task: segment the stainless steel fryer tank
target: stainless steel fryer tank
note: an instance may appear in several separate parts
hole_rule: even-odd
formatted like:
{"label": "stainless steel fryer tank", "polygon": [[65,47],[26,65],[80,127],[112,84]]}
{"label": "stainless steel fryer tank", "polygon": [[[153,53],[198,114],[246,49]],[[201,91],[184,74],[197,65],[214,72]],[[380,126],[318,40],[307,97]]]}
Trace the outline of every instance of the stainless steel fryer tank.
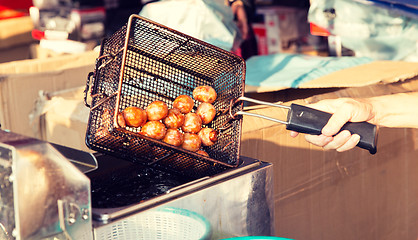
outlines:
{"label": "stainless steel fryer tank", "polygon": [[[243,162],[239,167],[219,174],[198,179],[189,179],[189,182],[182,183],[180,179],[174,177],[172,184],[178,180],[178,186],[173,186],[165,192],[145,200],[125,206],[116,206],[108,208],[96,208],[94,192],[92,196],[93,233],[95,239],[147,239],[141,238],[149,226],[140,225],[141,219],[148,217],[150,213],[169,208],[180,209],[196,213],[206,219],[210,225],[210,239],[217,239],[240,236],[274,236],[273,171],[272,164],[245,157],[241,157]],[[108,156],[98,157],[99,168],[115,168],[115,160],[126,166],[120,168],[126,181],[127,176],[126,169],[132,169],[131,163]],[[92,192],[96,191],[95,178],[103,180],[93,171],[87,174],[92,182]],[[118,176],[113,171],[112,180],[117,181]],[[105,175],[110,173],[102,169]],[[136,184],[132,189],[138,188]],[[110,189],[112,187],[105,183]],[[166,178],[164,183],[168,183]],[[158,191],[162,189],[154,189]]]}

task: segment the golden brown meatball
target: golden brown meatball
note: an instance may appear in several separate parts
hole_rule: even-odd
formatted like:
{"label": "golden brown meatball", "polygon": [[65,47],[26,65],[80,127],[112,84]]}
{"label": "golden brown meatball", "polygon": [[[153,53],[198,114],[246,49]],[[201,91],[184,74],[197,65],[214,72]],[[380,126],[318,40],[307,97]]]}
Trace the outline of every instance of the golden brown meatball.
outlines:
{"label": "golden brown meatball", "polygon": [[175,129],[179,128],[183,125],[185,117],[178,109],[174,108],[173,108],[169,110],[167,115],[163,120],[163,121],[167,128],[171,128]]}
{"label": "golden brown meatball", "polygon": [[125,121],[126,125],[132,127],[138,127],[142,126],[146,123],[147,119],[147,116],[146,111],[138,107],[132,106],[129,107],[125,108],[122,113]]}
{"label": "golden brown meatball", "polygon": [[146,109],[147,116],[148,120],[153,121],[157,121],[161,120],[167,116],[168,112],[168,107],[166,103],[162,101],[157,100],[148,105]]}
{"label": "golden brown meatball", "polygon": [[202,86],[196,87],[193,91],[193,98],[198,101],[201,102],[213,103],[216,99],[217,98],[217,94],[215,90],[210,86],[208,86],[204,85],[206,86]]}
{"label": "golden brown meatball", "polygon": [[184,140],[183,133],[181,132],[177,129],[169,128],[171,129],[167,129],[166,135],[164,136],[163,141],[169,144],[176,146],[181,146]]}
{"label": "golden brown meatball", "polygon": [[196,153],[209,157],[209,154],[205,151],[201,149],[196,152]]}
{"label": "golden brown meatball", "polygon": [[202,126],[202,121],[200,117],[195,113],[192,113],[192,112],[185,115],[185,119],[183,124],[181,128],[182,128],[183,132],[190,133],[198,133],[200,130]]}
{"label": "golden brown meatball", "polygon": [[218,136],[218,132],[215,130],[211,128],[203,128],[199,131],[198,135],[201,139],[203,147],[204,146],[211,146],[215,144],[218,139],[217,134]]}
{"label": "golden brown meatball", "polygon": [[126,123],[122,112],[119,112],[117,115],[117,122],[118,126],[124,128],[126,127]]}
{"label": "golden brown meatball", "polygon": [[174,100],[173,104],[173,108],[179,109],[181,113],[185,114],[190,113],[194,106],[194,102],[193,100],[190,96],[186,95],[180,95]]}
{"label": "golden brown meatball", "polygon": [[141,128],[141,132],[140,133],[146,136],[159,140],[163,139],[165,135],[167,130],[164,124],[159,121],[149,121]]}
{"label": "golden brown meatball", "polygon": [[216,114],[216,110],[214,106],[210,103],[202,102],[198,107],[196,111],[196,113],[202,120],[202,124],[209,124],[214,118]]}
{"label": "golden brown meatball", "polygon": [[182,144],[182,148],[187,150],[195,152],[199,150],[201,146],[201,141],[200,137],[196,134],[192,133],[185,133],[184,136],[184,140]]}

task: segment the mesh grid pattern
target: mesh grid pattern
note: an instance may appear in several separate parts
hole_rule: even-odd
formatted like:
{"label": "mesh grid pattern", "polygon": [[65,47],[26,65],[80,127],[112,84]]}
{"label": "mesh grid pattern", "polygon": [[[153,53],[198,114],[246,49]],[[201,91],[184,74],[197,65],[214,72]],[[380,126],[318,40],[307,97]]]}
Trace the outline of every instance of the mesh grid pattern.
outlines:
{"label": "mesh grid pattern", "polygon": [[[175,172],[194,177],[212,175],[231,167],[236,167],[239,163],[239,152],[242,117],[232,120],[229,114],[220,114],[207,126],[216,130],[220,129],[217,144],[203,149],[211,156],[207,157],[138,134],[140,128],[129,128],[123,129],[113,124],[115,113],[123,111],[127,106],[135,106],[145,109],[152,101],[159,100],[165,102],[170,109],[175,98],[180,95],[192,95],[194,88],[203,85],[211,85],[219,95],[213,105],[220,112],[229,108],[231,100],[242,96],[245,76],[245,63],[243,59],[233,54],[181,33],[138,16],[132,14],[128,24],[102,43],[101,54],[96,64],[95,75],[93,79],[92,96],[92,104],[93,108],[90,113],[89,125],[86,136],[86,144],[92,149],[105,152],[137,162],[155,164]],[[232,109],[232,113],[242,110],[242,104],[236,104]],[[194,106],[194,112],[199,104],[196,100]],[[124,44],[127,40],[126,48]]]}

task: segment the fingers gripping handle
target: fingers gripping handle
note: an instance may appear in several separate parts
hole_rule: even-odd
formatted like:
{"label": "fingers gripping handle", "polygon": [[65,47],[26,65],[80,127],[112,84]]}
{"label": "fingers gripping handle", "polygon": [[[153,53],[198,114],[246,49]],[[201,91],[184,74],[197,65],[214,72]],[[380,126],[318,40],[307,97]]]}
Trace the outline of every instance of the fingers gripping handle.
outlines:
{"label": "fingers gripping handle", "polygon": [[[287,119],[288,125],[287,123],[286,129],[301,133],[304,133],[314,135],[320,135],[323,127],[327,124],[328,121],[331,116],[331,114],[296,104],[291,104],[290,109],[288,113]],[[377,126],[366,122],[349,122],[344,125],[340,131],[345,130],[349,130],[353,134],[357,134],[360,136],[360,140],[357,146],[364,149],[369,150],[370,154],[375,154],[377,150]]]}

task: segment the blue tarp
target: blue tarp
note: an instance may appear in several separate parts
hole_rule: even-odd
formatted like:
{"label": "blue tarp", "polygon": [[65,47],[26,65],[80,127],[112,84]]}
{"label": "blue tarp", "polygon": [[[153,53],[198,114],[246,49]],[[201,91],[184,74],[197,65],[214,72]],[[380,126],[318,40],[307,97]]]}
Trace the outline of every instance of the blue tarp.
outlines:
{"label": "blue tarp", "polygon": [[370,58],[366,57],[329,57],[313,56],[297,54],[288,54],[281,53],[277,54],[254,56],[248,59],[246,63],[246,84],[248,85],[260,87],[281,87],[296,88],[301,84],[309,81],[329,74],[336,71],[355,66],[371,62],[374,61]]}
{"label": "blue tarp", "polygon": [[371,2],[377,5],[377,6],[386,8],[394,12],[405,15],[409,17],[418,19],[418,0],[358,0],[361,2]]}

